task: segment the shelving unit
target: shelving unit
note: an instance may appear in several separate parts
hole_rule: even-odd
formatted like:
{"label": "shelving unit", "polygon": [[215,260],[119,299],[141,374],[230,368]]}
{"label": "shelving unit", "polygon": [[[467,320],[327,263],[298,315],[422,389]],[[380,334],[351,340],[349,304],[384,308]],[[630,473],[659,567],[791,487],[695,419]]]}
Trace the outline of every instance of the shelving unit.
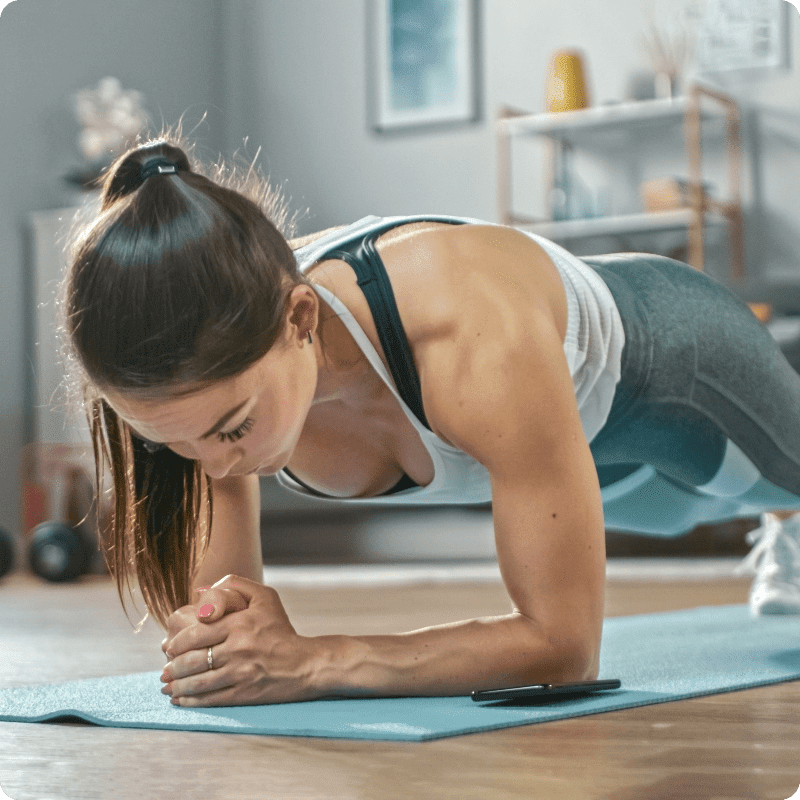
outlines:
{"label": "shelving unit", "polygon": [[[695,84],[686,97],[619,104],[559,113],[531,114],[509,107],[500,109],[497,124],[498,164],[498,209],[501,222],[538,233],[555,241],[566,242],[597,236],[616,236],[635,233],[680,230],[686,231],[689,249],[689,263],[701,271],[704,267],[705,226],[712,224],[727,225],[730,244],[730,275],[736,281],[744,279],[744,232],[740,191],[741,156],[739,107],[731,98]],[[646,212],[575,219],[554,219],[552,206],[549,219],[534,219],[514,211],[512,197],[512,141],[516,138],[543,138],[552,143],[551,174],[547,192],[557,185],[557,171],[565,153],[574,150],[601,151],[618,160],[636,158],[636,140],[657,128],[683,129],[683,144],[689,177],[689,201],[684,208],[661,212]],[[726,200],[712,199],[703,188],[703,121],[712,117],[703,101],[711,101],[725,113],[728,174],[728,191]]]}

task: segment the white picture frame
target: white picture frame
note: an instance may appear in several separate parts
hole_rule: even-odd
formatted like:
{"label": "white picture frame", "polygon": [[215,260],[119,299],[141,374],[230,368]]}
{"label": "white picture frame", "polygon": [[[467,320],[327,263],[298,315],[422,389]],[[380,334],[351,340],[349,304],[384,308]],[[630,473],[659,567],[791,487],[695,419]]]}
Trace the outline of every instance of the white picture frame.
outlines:
{"label": "white picture frame", "polygon": [[701,75],[728,72],[759,72],[789,67],[788,16],[792,6],[785,0],[708,0],[699,32],[697,44],[697,64]]}
{"label": "white picture frame", "polygon": [[369,0],[368,37],[371,44],[369,62],[372,126],[377,132],[388,132],[425,126],[448,125],[473,122],[479,118],[478,82],[478,0]]}

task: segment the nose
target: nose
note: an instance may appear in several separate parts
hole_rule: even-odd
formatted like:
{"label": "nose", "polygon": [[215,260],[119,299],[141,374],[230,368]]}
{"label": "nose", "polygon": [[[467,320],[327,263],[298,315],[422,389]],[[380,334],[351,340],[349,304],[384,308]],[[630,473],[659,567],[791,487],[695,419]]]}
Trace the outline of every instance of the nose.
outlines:
{"label": "nose", "polygon": [[241,455],[236,447],[215,443],[197,449],[197,457],[203,470],[211,479],[218,480],[227,476],[236,463],[240,460]]}

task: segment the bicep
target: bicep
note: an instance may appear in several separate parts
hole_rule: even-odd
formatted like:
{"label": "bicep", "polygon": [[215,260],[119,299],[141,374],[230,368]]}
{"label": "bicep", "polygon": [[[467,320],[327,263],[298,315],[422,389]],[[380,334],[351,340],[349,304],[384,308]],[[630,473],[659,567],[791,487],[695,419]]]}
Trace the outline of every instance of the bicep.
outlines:
{"label": "bicep", "polygon": [[213,481],[213,511],[210,542],[194,582],[194,587],[210,585],[229,574],[235,574],[262,583],[262,552],[260,534],[260,490],[257,476],[236,476]]}

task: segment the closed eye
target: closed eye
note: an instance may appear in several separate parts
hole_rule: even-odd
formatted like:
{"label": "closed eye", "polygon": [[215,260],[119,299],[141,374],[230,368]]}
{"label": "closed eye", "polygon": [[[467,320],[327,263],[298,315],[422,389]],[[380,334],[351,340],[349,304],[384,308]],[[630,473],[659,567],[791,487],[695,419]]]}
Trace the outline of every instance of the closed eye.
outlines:
{"label": "closed eye", "polygon": [[254,420],[248,416],[239,427],[229,432],[221,432],[217,433],[218,440],[221,442],[234,442],[239,440],[251,430],[254,424]]}

